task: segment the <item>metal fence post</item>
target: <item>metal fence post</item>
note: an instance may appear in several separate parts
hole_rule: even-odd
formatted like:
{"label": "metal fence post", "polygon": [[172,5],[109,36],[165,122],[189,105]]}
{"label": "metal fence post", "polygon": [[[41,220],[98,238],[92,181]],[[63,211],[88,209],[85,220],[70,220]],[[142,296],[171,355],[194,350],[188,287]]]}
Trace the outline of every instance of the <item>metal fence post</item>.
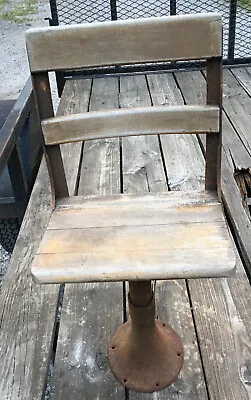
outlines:
{"label": "metal fence post", "polygon": [[237,6],[237,0],[232,0],[230,1],[229,16],[229,26],[228,45],[228,61],[232,62],[234,61],[235,41],[236,20]]}
{"label": "metal fence post", "polygon": [[50,6],[51,14],[51,18],[49,18],[49,20],[50,26],[55,26],[59,25],[58,13],[57,9],[57,5],[56,0],[50,0]]}
{"label": "metal fence post", "polygon": [[111,16],[111,20],[117,20],[117,9],[116,0],[110,0],[110,4]]}
{"label": "metal fence post", "polygon": [[172,15],[176,15],[176,0],[170,0],[170,13],[171,17]]}

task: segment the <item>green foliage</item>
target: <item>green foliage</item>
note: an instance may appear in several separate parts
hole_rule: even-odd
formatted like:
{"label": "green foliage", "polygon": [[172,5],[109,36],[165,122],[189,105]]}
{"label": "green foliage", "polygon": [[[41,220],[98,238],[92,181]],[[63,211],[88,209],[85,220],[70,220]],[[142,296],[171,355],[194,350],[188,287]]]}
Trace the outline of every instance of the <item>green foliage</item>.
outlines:
{"label": "green foliage", "polygon": [[244,9],[248,11],[251,11],[251,0],[238,0],[237,3],[237,5]]}
{"label": "green foliage", "polygon": [[[0,19],[5,20],[17,22],[22,22],[27,21],[29,20],[29,16],[35,13],[36,11],[36,0],[26,0],[26,2],[22,5],[18,5],[11,7],[9,11],[4,12],[0,15]],[[5,4],[6,4],[10,1],[8,0],[0,0],[0,5]]]}

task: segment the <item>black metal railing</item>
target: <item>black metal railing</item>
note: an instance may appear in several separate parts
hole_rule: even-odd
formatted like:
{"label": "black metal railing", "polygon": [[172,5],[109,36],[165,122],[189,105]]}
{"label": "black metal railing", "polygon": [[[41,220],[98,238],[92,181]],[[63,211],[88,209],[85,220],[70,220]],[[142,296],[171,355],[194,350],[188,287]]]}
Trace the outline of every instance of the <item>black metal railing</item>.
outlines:
{"label": "black metal railing", "polygon": [[251,63],[251,0],[166,0],[50,0],[51,14],[50,24],[53,25],[112,20],[132,18],[138,18],[154,16],[173,15],[201,12],[221,12],[223,20],[223,50],[224,62],[231,65],[238,64]]}

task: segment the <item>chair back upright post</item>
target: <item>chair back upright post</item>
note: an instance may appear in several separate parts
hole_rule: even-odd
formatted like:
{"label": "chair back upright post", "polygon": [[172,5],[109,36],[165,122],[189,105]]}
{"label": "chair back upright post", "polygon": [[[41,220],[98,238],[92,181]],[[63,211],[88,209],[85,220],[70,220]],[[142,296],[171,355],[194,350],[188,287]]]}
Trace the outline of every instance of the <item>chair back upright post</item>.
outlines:
{"label": "chair back upright post", "polygon": [[[44,142],[44,151],[50,180],[52,195],[52,205],[54,209],[56,200],[55,199],[69,196],[66,178],[63,163],[62,157],[59,144],[51,146],[46,146]],[[53,103],[52,100],[50,84],[48,72],[41,72],[32,74],[32,80],[35,100],[40,121],[45,119],[54,117]]]}

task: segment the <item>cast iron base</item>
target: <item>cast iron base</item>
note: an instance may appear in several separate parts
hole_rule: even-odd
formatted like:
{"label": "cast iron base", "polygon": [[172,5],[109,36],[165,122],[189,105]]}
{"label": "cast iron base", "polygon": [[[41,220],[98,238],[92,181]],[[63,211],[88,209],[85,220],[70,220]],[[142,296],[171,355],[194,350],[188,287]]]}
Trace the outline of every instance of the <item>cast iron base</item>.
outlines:
{"label": "cast iron base", "polygon": [[143,392],[154,392],[165,388],[175,381],[181,369],[183,360],[183,347],[180,339],[174,330],[168,325],[159,320],[154,320],[144,328],[144,325],[132,324],[131,320],[119,327],[117,331],[111,340],[108,347],[108,357],[111,369],[115,376],[122,385],[131,390]]}

